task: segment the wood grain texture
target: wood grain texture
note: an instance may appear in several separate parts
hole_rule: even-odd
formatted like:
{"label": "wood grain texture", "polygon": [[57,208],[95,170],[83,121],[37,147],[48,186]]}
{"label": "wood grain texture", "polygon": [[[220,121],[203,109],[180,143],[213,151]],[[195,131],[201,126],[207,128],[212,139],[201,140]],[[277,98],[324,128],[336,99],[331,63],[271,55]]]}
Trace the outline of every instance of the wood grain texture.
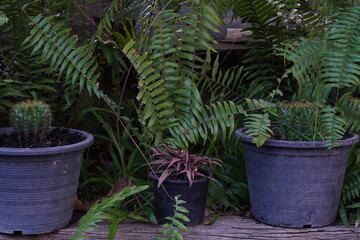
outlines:
{"label": "wood grain texture", "polygon": [[[319,228],[293,229],[274,227],[260,223],[253,219],[239,216],[223,216],[218,219],[215,224],[209,226],[203,225],[188,227],[189,232],[183,234],[185,240],[226,240],[237,239],[260,240],[355,240],[360,239],[360,229],[353,226],[345,227],[338,223],[330,226]],[[123,240],[153,240],[159,235],[155,226],[149,224],[129,222],[119,224],[119,230],[116,239]],[[74,221],[66,228],[53,233],[35,236],[13,236],[0,234],[0,240],[70,240],[76,229],[77,223],[75,216]],[[101,230],[88,233],[92,240],[107,240],[107,228],[106,224],[100,224]]]}

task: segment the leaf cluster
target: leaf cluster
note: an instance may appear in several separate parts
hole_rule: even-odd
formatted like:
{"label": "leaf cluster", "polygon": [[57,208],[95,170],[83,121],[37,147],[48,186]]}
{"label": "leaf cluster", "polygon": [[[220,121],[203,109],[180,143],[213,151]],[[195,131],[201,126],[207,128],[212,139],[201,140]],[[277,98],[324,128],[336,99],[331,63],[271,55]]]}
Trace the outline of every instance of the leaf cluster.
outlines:
{"label": "leaf cluster", "polygon": [[215,166],[221,166],[221,160],[215,158],[205,157],[198,156],[197,154],[191,154],[185,150],[175,150],[164,144],[162,144],[161,147],[156,148],[152,148],[154,153],[150,157],[150,159],[154,159],[149,163],[156,166],[155,173],[158,177],[159,174],[158,185],[159,188],[165,180],[170,178],[173,179],[188,179],[190,187],[195,179],[198,177],[209,178],[209,177],[204,171],[209,171],[209,168]]}
{"label": "leaf cluster", "polygon": [[125,188],[121,191],[108,198],[102,199],[102,201],[92,206],[85,216],[82,217],[79,221],[79,225],[72,239],[73,240],[77,240],[86,239],[92,236],[85,235],[87,231],[97,230],[97,223],[104,221],[110,221],[108,236],[108,240],[115,239],[116,233],[120,222],[125,219],[130,218],[147,222],[148,220],[142,217],[135,214],[126,212],[121,210],[121,205],[124,200],[129,197],[139,193],[147,189],[149,186],[131,186]]}
{"label": "leaf cluster", "polygon": [[186,222],[190,221],[188,217],[185,214],[189,212],[185,207],[179,205],[186,203],[185,201],[180,199],[181,195],[176,195],[175,198],[174,212],[174,216],[169,216],[164,219],[166,219],[171,222],[170,223],[166,223],[161,226],[165,228],[158,231],[164,236],[162,237],[157,237],[156,240],[182,240],[184,239],[179,230],[178,229],[182,230],[183,231],[188,231],[186,227],[181,221]]}

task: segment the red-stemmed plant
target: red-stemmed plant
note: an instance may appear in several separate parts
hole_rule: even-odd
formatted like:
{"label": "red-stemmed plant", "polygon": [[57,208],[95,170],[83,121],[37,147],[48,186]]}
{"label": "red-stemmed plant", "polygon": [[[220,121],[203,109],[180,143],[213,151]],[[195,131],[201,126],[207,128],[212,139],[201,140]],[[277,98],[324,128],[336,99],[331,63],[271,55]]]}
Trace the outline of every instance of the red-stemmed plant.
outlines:
{"label": "red-stemmed plant", "polygon": [[150,164],[155,165],[155,174],[159,176],[158,183],[158,188],[167,178],[178,179],[186,179],[189,181],[189,185],[191,186],[196,177],[201,177],[210,178],[201,170],[205,170],[209,171],[210,167],[217,166],[221,166],[222,161],[220,159],[207,157],[201,157],[195,154],[191,154],[185,150],[176,150],[171,148],[165,144],[161,144],[159,148],[152,148],[154,153],[150,156],[150,159],[153,159]]}

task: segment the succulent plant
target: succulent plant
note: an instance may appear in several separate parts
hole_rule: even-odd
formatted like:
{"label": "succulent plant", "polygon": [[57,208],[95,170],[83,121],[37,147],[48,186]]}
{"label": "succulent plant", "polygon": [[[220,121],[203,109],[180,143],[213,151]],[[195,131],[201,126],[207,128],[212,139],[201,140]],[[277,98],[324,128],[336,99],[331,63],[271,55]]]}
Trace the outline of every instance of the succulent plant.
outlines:
{"label": "succulent plant", "polygon": [[191,186],[196,177],[202,177],[209,178],[202,170],[209,170],[210,166],[221,166],[222,161],[218,159],[214,158],[206,157],[202,157],[195,154],[191,154],[185,150],[175,150],[164,144],[161,144],[161,147],[157,148],[152,148],[153,152],[150,158],[154,160],[149,164],[156,165],[155,173],[159,176],[158,184],[158,188],[167,178],[182,179],[186,179],[189,181],[189,185]]}
{"label": "succulent plant", "polygon": [[25,141],[31,136],[36,138],[41,139],[45,138],[46,134],[46,130],[50,127],[52,116],[50,108],[47,104],[41,101],[35,100],[31,100],[20,102],[14,105],[10,113],[10,122],[12,126],[13,126],[17,133],[23,137]]}

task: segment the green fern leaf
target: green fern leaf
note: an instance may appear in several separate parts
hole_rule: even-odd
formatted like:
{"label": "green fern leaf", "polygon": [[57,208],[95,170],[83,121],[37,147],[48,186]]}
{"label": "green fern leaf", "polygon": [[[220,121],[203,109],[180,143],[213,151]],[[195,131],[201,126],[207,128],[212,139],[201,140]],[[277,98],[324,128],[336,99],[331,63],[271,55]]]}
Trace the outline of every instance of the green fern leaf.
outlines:
{"label": "green fern leaf", "polygon": [[343,138],[345,133],[345,128],[346,123],[341,117],[337,116],[336,115],[337,111],[333,108],[323,108],[320,112],[320,118],[319,116],[320,125],[322,136],[326,142],[327,142],[325,146],[331,148],[329,147],[334,147],[338,146],[338,144],[337,140],[339,140]]}
{"label": "green fern leaf", "polygon": [[274,133],[273,132],[270,128],[271,124],[268,113],[263,113],[265,114],[248,114],[248,115],[245,120],[245,127],[249,127],[248,128],[245,133],[249,136],[254,137],[253,141],[256,145],[258,147],[262,146],[267,139],[271,137]]}
{"label": "green fern leaf", "polygon": [[189,117],[184,119],[181,119],[178,125],[171,128],[169,130],[172,136],[171,138],[167,139],[168,144],[180,149],[186,149],[189,145],[189,143],[196,144],[202,143],[204,144],[210,139],[214,142],[220,135],[224,138],[228,137],[234,132],[235,124],[235,116],[241,113],[244,113],[244,109],[241,105],[237,105],[230,101],[226,101],[222,102],[218,102],[205,107],[201,112],[200,116]]}
{"label": "green fern leaf", "polygon": [[359,75],[360,77],[360,66],[358,63],[360,56],[359,52],[360,50],[359,44],[360,30],[360,6],[354,6],[343,11],[337,14],[333,17],[333,23],[328,26],[330,30],[326,33],[325,37],[330,43],[330,49],[326,51],[322,66],[323,70],[321,77],[325,84],[331,87],[340,88],[345,87],[356,86],[360,84]]}
{"label": "green fern leaf", "polygon": [[352,97],[352,93],[348,92],[343,95],[339,100],[337,104],[337,108],[338,108],[342,116],[343,116],[347,123],[346,128],[349,132],[356,132],[360,131],[360,99]]}
{"label": "green fern leaf", "polygon": [[62,24],[53,24],[54,16],[45,17],[41,15],[39,15],[31,19],[32,30],[30,36],[23,41],[28,47],[32,47],[32,54],[36,54],[40,51],[42,51],[40,57],[42,62],[49,62],[52,71],[59,71],[59,75],[65,77],[64,86],[68,88],[65,94],[65,99],[67,99],[76,87],[80,93],[85,87],[90,95],[95,94],[98,98],[102,97],[105,98],[108,102],[113,103],[103,92],[98,89],[97,80],[101,74],[97,72],[97,65],[95,59],[93,58],[91,49],[88,46],[76,47],[78,40],[76,36],[69,36],[71,30],[67,29],[64,29]]}
{"label": "green fern leaf", "polygon": [[[97,223],[105,220],[115,223],[111,225],[111,232],[109,232],[109,236],[115,236],[117,228],[113,225],[123,219],[116,217],[114,217],[113,214],[116,210],[126,198],[139,193],[143,191],[149,187],[147,186],[131,186],[124,189],[120,192],[108,198],[102,199],[102,201],[93,206],[87,213],[86,215],[82,217],[79,221],[79,225],[72,239],[73,240],[77,240],[86,239],[90,236],[84,236],[85,231],[90,231],[97,230]],[[128,215],[131,217],[131,214]]]}
{"label": "green fern leaf", "polygon": [[8,21],[8,19],[4,13],[0,11],[0,26],[6,24]]}

